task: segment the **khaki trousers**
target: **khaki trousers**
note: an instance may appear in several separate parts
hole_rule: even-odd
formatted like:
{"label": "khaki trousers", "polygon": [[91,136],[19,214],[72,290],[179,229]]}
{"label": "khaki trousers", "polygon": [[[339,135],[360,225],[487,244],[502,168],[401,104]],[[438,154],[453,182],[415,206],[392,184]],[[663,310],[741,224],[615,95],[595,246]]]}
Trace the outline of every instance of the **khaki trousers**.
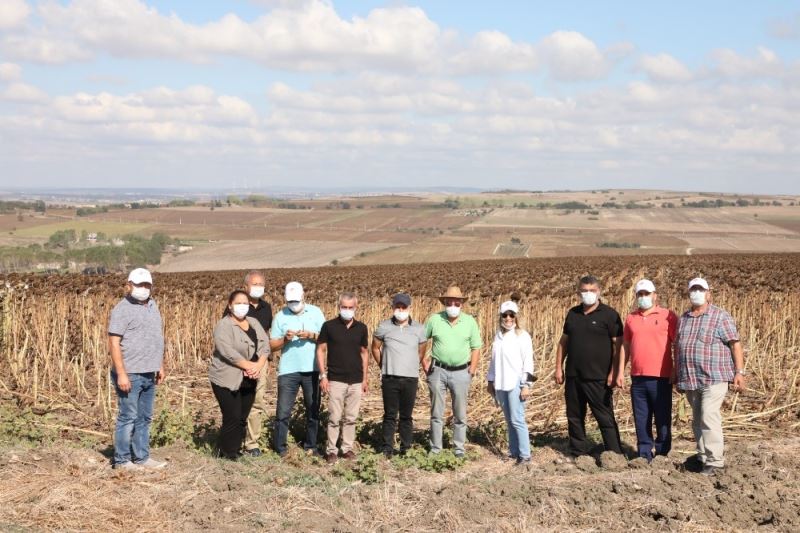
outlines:
{"label": "khaki trousers", "polygon": [[728,390],[728,382],[723,382],[704,387],[697,390],[686,391],[686,397],[691,406],[693,414],[692,425],[696,443],[698,457],[706,466],[724,467],[724,445],[722,425],[721,406]]}
{"label": "khaki trousers", "polygon": [[355,439],[356,425],[359,411],[362,392],[362,383],[349,384],[342,382],[330,381],[329,399],[328,401],[329,419],[327,431],[327,439],[326,454],[337,454],[337,443],[340,433],[340,425],[343,426],[341,430],[342,443],[341,450],[343,454],[352,450]]}
{"label": "khaki trousers", "polygon": [[245,450],[250,450],[260,448],[259,441],[263,425],[263,420],[266,413],[265,393],[267,384],[267,369],[265,368],[261,373],[257,382],[254,402],[247,420],[246,433],[244,443]]}

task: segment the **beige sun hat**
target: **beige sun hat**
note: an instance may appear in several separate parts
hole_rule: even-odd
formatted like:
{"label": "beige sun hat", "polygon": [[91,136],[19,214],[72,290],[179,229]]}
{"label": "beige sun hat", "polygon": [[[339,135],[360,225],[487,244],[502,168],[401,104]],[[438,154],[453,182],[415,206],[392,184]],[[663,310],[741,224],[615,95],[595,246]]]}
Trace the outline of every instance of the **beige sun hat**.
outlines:
{"label": "beige sun hat", "polygon": [[462,293],[458,286],[453,285],[453,286],[448,287],[446,291],[443,295],[439,297],[440,301],[443,303],[446,298],[454,298],[464,300],[465,298]]}

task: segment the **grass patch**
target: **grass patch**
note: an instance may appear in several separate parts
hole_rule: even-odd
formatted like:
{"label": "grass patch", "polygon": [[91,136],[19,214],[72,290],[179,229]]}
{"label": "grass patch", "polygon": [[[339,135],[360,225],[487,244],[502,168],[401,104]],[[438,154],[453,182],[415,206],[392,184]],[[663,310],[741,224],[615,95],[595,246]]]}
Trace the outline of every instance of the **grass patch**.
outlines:
{"label": "grass patch", "polygon": [[138,233],[150,228],[151,224],[102,221],[78,220],[72,220],[41,225],[19,229],[15,232],[15,236],[42,239],[46,239],[55,232],[73,229],[78,235],[84,230],[88,232],[101,232],[105,233],[111,237]]}

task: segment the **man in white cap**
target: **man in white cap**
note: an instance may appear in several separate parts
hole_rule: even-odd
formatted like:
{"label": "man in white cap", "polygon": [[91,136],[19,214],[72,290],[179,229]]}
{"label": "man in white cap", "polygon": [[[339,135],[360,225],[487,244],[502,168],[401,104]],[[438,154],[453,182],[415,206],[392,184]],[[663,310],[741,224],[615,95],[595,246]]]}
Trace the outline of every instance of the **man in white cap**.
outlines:
{"label": "man in white cap", "polygon": [[431,359],[423,359],[423,367],[426,373],[431,397],[431,411],[430,450],[434,455],[442,450],[442,433],[446,391],[450,390],[454,423],[453,434],[454,454],[458,457],[463,457],[465,453],[467,418],[467,399],[471,381],[477,370],[482,341],[478,325],[474,317],[461,311],[464,298],[459,287],[450,286],[440,300],[445,307],[444,311],[431,315],[425,323],[425,337],[432,340]]}
{"label": "man in white cap", "polygon": [[[624,357],[616,378],[618,387],[624,387],[624,370],[629,360],[631,364],[631,399],[637,439],[638,455],[650,462],[655,455],[667,455],[671,448],[671,426],[672,404],[673,346],[677,328],[677,315],[670,310],[659,306],[655,285],[649,279],[642,279],[635,284],[636,309],[626,317],[623,330],[623,349]],[[654,442],[652,427],[655,421],[656,437]]]}
{"label": "man in white cap", "polygon": [[744,357],[738,333],[732,315],[711,303],[711,289],[704,278],[694,278],[687,284],[691,308],[679,318],[676,347],[677,388],[685,393],[693,413],[693,431],[696,441],[697,454],[687,460],[686,468],[698,470],[705,475],[712,475],[724,466],[724,444],[722,427],[721,406],[728,389],[728,384],[732,382],[734,390],[745,390]]}
{"label": "man in white cap", "polygon": [[289,422],[298,391],[302,387],[305,408],[306,424],[306,433],[303,445],[306,453],[312,454],[316,452],[320,405],[319,369],[316,363],[316,341],[325,317],[318,307],[305,302],[303,286],[297,282],[291,282],[286,285],[285,292],[286,306],[274,316],[270,333],[270,345],[272,350],[282,350],[278,370],[278,396],[276,408],[275,437],[274,446],[277,453],[282,457],[288,453],[287,444],[289,429]]}
{"label": "man in white cap", "polygon": [[114,456],[112,465],[116,469],[163,468],[167,463],[150,458],[149,433],[157,384],[163,382],[165,375],[163,364],[164,344],[161,315],[155,301],[151,297],[153,281],[150,272],[142,267],[130,271],[126,288],[127,295],[112,309],[108,329],[108,344],[112,362],[111,379],[118,397],[118,413],[114,438]]}

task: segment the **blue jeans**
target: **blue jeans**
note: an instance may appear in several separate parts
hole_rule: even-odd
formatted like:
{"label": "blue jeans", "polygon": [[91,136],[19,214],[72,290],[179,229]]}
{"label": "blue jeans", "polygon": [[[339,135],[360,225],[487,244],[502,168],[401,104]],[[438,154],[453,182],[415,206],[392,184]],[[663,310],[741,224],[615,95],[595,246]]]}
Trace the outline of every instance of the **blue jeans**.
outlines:
{"label": "blue jeans", "polygon": [[[654,448],[657,455],[667,455],[671,448],[672,387],[668,378],[632,376],[631,395],[637,439],[638,455],[652,461]],[[652,427],[655,420],[656,438],[654,443],[652,432]]]}
{"label": "blue jeans", "polygon": [[116,390],[118,398],[118,412],[114,437],[114,464],[120,464],[132,461],[139,463],[145,462],[150,457],[149,436],[150,424],[152,419],[156,388],[155,382],[156,372],[127,374],[131,384],[131,390],[126,393],[121,391],[117,386],[117,374],[111,371],[111,380]]}
{"label": "blue jeans", "polygon": [[467,399],[471,381],[471,377],[467,369],[452,371],[434,366],[427,379],[431,397],[430,446],[432,453],[439,453],[442,448],[443,421],[445,406],[445,397],[448,389],[451,395],[453,416],[453,434],[454,454],[463,455],[465,451],[464,447],[466,440],[467,418]]}
{"label": "blue jeans", "polygon": [[507,424],[509,448],[510,457],[517,459],[529,459],[531,454],[530,447],[529,431],[525,417],[525,402],[520,399],[520,386],[518,383],[513,390],[509,391],[496,390],[495,393],[496,398],[502,409]]}
{"label": "blue jeans", "polygon": [[306,433],[304,444],[304,450],[315,450],[317,446],[317,438],[319,423],[320,401],[319,372],[297,372],[278,376],[278,396],[276,409],[275,436],[274,448],[281,456],[287,452],[287,442],[289,430],[289,422],[298,392],[302,386],[306,418]]}

